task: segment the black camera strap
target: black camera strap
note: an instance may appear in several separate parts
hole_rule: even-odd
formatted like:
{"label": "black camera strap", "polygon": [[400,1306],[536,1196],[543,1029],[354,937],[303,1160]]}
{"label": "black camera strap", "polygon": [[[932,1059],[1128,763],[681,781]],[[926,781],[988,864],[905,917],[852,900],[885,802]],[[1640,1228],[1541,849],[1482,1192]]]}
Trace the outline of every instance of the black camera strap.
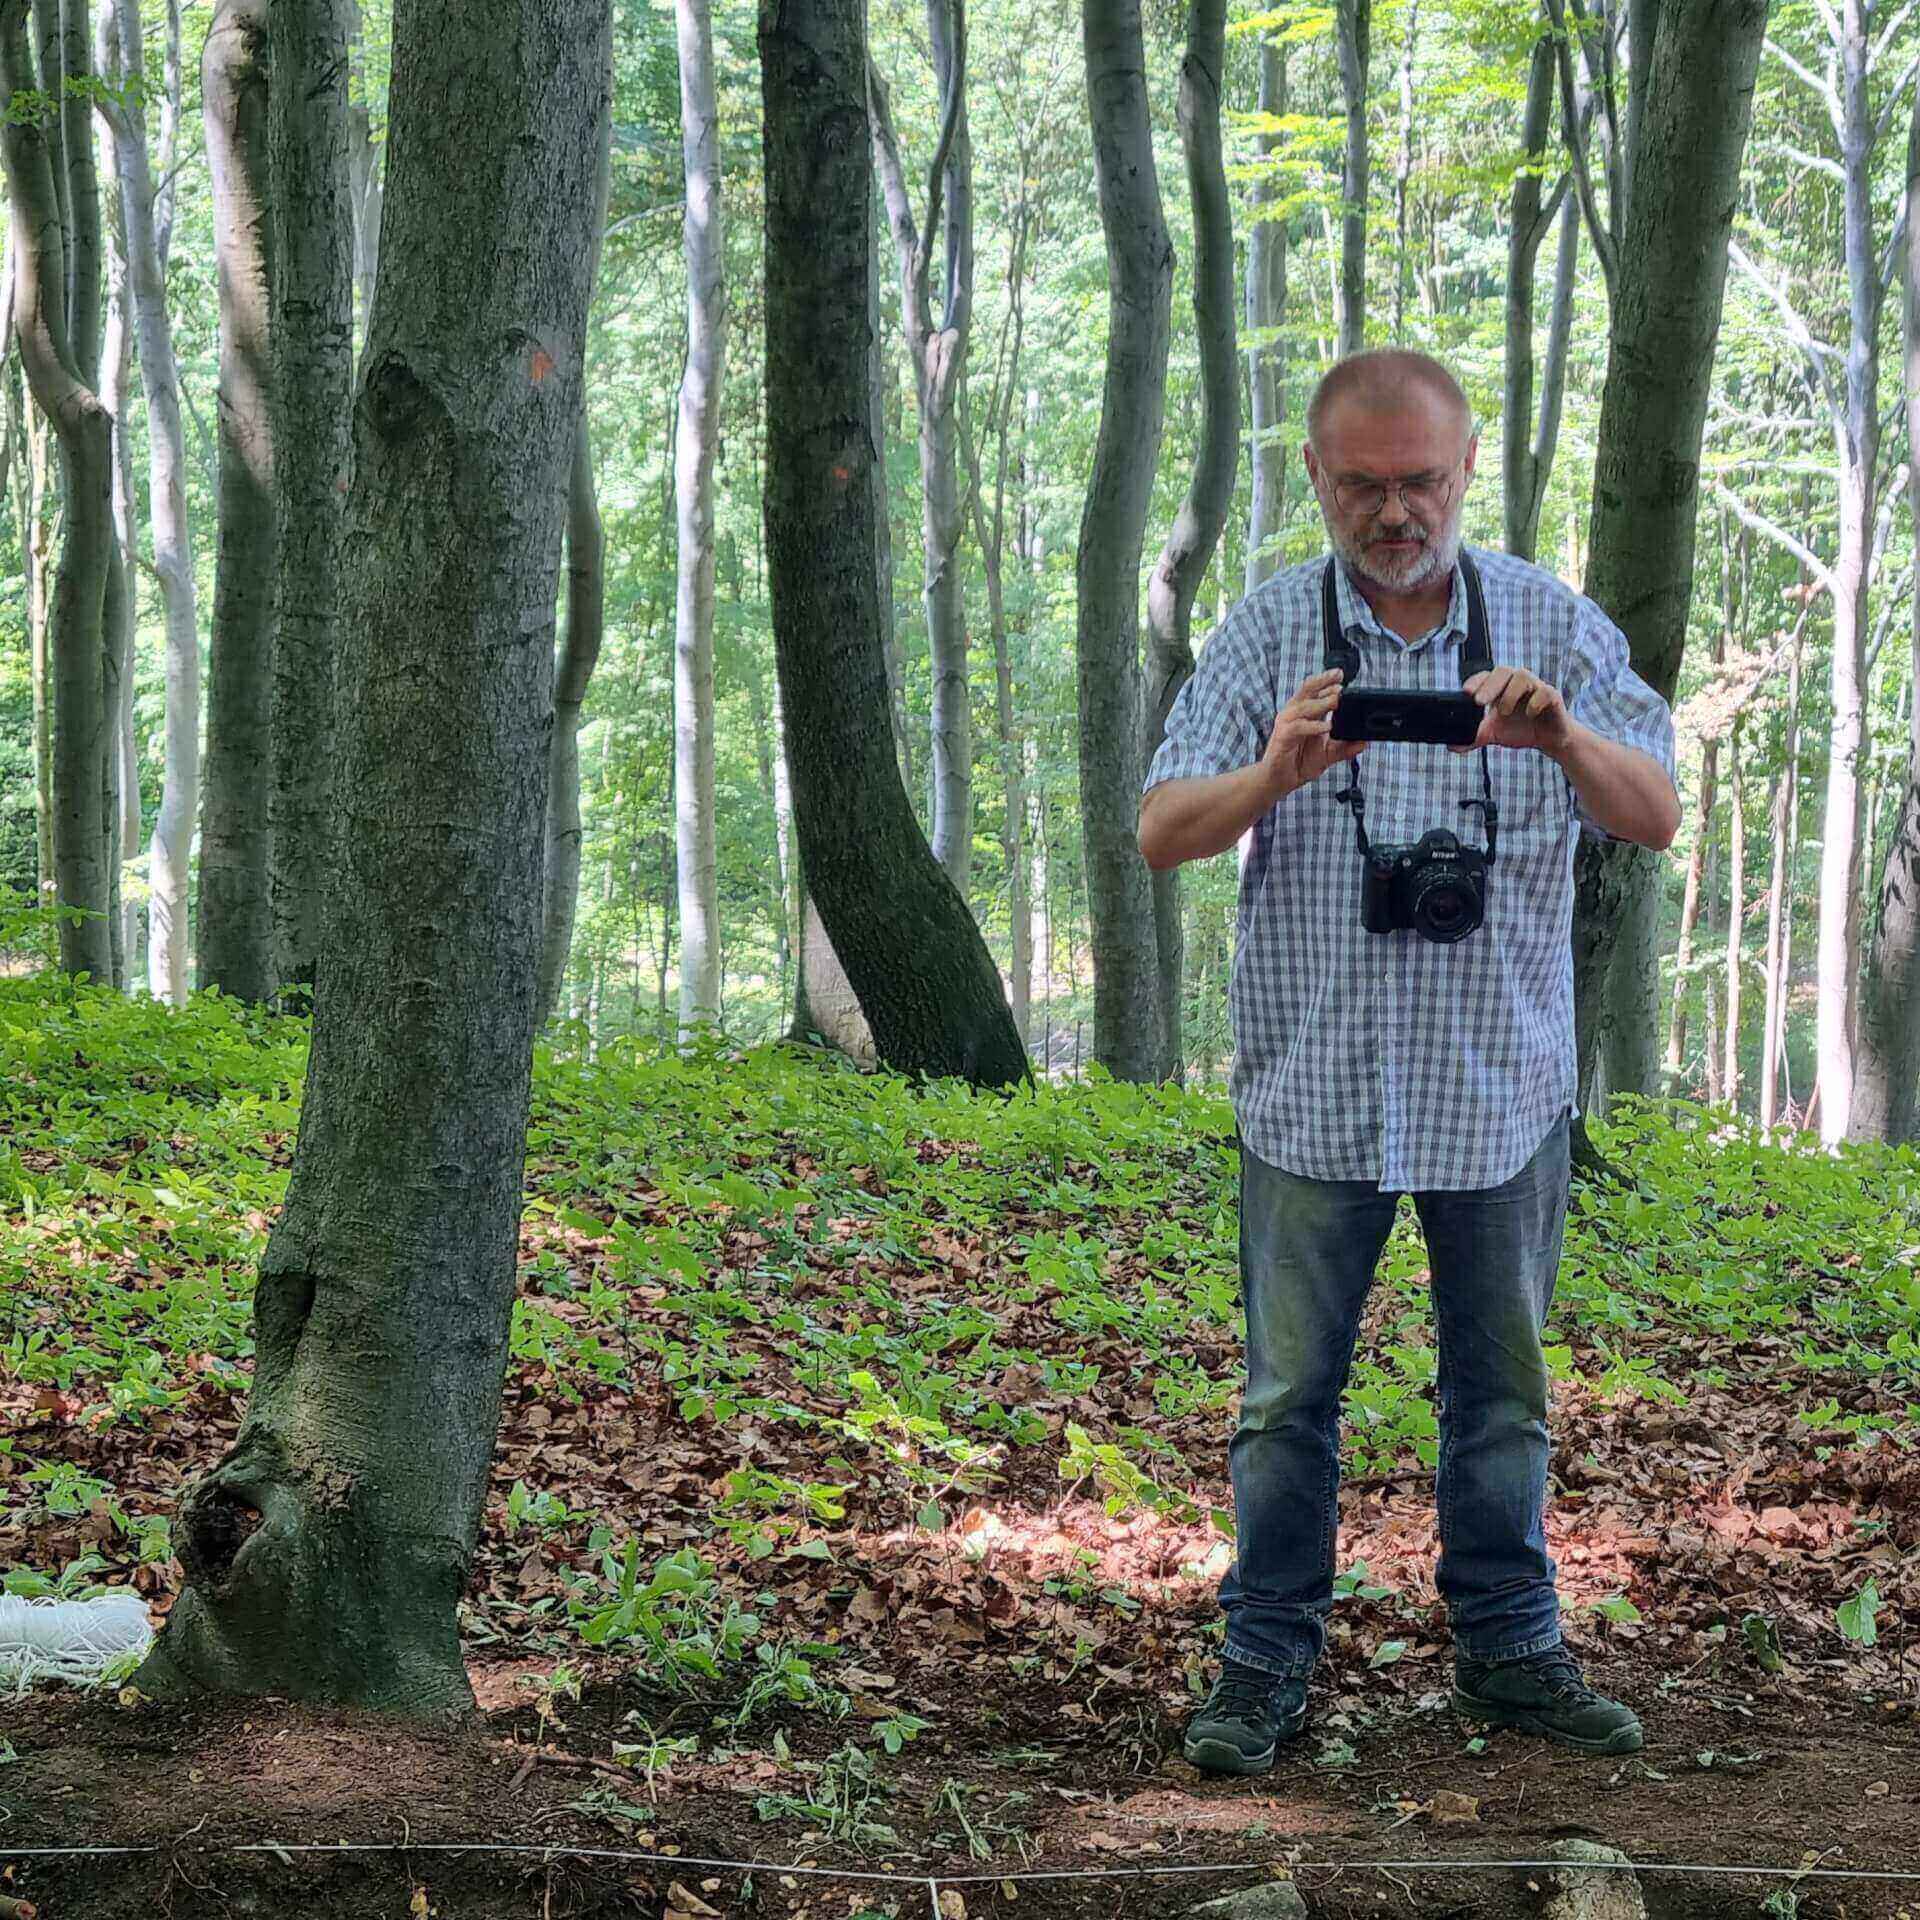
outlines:
{"label": "black camera strap", "polygon": [[[1460,661],[1460,678],[1463,685],[1475,675],[1493,670],[1493,660],[1482,584],[1475,564],[1463,546],[1457,559],[1465,583],[1468,613],[1468,630]],[[1352,686],[1359,678],[1361,661],[1358,646],[1346,637],[1340,620],[1336,579],[1337,557],[1330,555],[1323,571],[1321,589],[1324,667],[1343,671],[1345,685]],[[1462,799],[1462,809],[1481,809],[1486,837],[1485,857],[1491,866],[1495,858],[1498,811],[1492,795],[1487,748],[1479,749],[1484,797]],[[1335,802],[1351,808],[1362,858],[1369,854],[1369,843],[1364,824],[1364,802],[1355,761],[1348,761],[1348,785],[1334,794]]]}

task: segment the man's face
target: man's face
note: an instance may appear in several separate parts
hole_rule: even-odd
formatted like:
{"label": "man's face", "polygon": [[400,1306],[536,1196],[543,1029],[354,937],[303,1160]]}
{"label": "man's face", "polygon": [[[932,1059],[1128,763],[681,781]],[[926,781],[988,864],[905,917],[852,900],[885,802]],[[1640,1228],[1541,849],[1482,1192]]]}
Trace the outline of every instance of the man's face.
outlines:
{"label": "man's face", "polygon": [[[1473,473],[1477,445],[1453,408],[1421,387],[1410,387],[1390,405],[1378,405],[1347,398],[1334,404],[1322,425],[1318,446],[1308,443],[1303,451],[1333,546],[1355,573],[1389,593],[1415,593],[1448,576],[1457,559],[1467,483]],[[1403,483],[1406,495],[1393,485],[1377,503],[1367,495],[1385,482]]]}

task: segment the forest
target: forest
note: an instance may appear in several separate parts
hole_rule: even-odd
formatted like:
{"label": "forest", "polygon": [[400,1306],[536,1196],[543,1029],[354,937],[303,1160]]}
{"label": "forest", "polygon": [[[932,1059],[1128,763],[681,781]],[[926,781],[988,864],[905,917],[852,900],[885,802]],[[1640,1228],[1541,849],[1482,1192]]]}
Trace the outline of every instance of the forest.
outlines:
{"label": "forest", "polygon": [[[0,0],[7,264],[0,545],[0,1684],[0,1920],[144,1912],[768,1915],[1586,1913],[1608,1887],[1637,1914],[1905,1915],[1920,1874],[1920,760],[1920,11],[1908,0],[1080,0]],[[1667,848],[1585,833],[1571,855],[1575,1117],[1564,1251],[1540,1336],[1552,1448],[1546,1520],[1568,1648],[1645,1720],[1646,1750],[1580,1757],[1451,1717],[1437,1498],[1457,1409],[1422,1220],[1402,1197],[1338,1392],[1338,1570],[1307,1736],[1249,1791],[1181,1757],[1225,1644],[1216,1593],[1237,1552],[1228,1452],[1251,1344],[1232,986],[1250,905],[1242,851],[1149,868],[1141,791],[1178,699],[1240,606],[1331,545],[1306,458],[1308,396],[1345,356],[1388,345],[1433,354],[1465,388],[1477,442],[1462,537],[1547,570],[1608,621],[1673,719],[1682,828]]]}

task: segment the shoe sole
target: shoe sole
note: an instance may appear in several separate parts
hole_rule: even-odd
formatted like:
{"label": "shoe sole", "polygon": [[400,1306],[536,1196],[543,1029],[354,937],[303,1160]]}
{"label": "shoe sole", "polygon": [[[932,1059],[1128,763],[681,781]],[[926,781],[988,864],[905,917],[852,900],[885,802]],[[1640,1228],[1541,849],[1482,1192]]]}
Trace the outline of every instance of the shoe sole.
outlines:
{"label": "shoe sole", "polygon": [[1583,1752],[1604,1755],[1628,1753],[1640,1750],[1643,1745],[1643,1731],[1637,1724],[1623,1727],[1600,1739],[1581,1738],[1556,1727],[1525,1709],[1511,1704],[1484,1700],[1467,1693],[1455,1686],[1451,1697],[1456,1713],[1473,1719],[1533,1732]]}
{"label": "shoe sole", "polygon": [[1183,1742],[1183,1754],[1187,1763],[1204,1772],[1238,1775],[1247,1775],[1267,1772],[1274,1766],[1279,1745],[1298,1736],[1304,1727],[1305,1711],[1298,1719],[1283,1727],[1272,1744],[1260,1753],[1250,1755],[1226,1741],[1188,1738]]}

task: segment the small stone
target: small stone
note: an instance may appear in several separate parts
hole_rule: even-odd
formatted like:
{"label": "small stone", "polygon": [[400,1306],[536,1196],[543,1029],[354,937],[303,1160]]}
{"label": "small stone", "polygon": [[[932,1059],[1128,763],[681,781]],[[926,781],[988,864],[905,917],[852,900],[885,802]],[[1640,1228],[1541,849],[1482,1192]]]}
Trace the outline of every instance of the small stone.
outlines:
{"label": "small stone", "polygon": [[1209,1901],[1191,1910],[1192,1920],[1307,1920],[1308,1910],[1296,1886],[1290,1881],[1270,1881],[1242,1889],[1223,1897]]}
{"label": "small stone", "polygon": [[1554,1887],[1543,1910],[1544,1920],[1646,1920],[1646,1911],[1637,1878],[1626,1855],[1617,1849],[1585,1840],[1569,1839],[1552,1844],[1546,1851],[1568,1864],[1553,1876]]}
{"label": "small stone", "polygon": [[938,1901],[940,1920],[966,1920],[967,1911],[963,1895],[956,1889],[948,1888],[940,1891]]}

